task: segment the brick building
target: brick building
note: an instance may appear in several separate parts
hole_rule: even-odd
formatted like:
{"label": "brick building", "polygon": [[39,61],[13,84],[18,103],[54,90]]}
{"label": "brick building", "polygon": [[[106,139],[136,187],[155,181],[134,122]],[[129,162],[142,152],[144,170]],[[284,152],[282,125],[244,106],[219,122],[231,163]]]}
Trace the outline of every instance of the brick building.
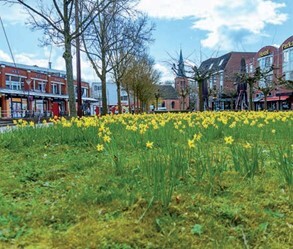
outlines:
{"label": "brick building", "polygon": [[[48,68],[44,68],[36,66],[29,66],[20,64],[16,64],[0,61],[0,113],[1,117],[16,118],[40,116],[67,115],[69,110],[68,105],[68,99],[66,75],[65,71]],[[89,105],[89,101],[94,101],[90,96],[90,87],[88,82],[82,82],[82,96],[84,108]]]}
{"label": "brick building", "polygon": [[156,102],[157,102],[155,105],[156,109],[162,110],[164,109],[167,111],[180,110],[182,102],[181,103],[178,94],[178,93],[172,85],[158,85],[157,88],[157,93],[159,93],[155,96],[157,97]]}
{"label": "brick building", "polygon": [[260,49],[256,55],[254,59],[253,68],[251,68],[249,72],[253,72],[256,67],[259,67],[261,71],[268,71],[272,67],[275,69],[269,73],[265,79],[261,79],[256,86],[254,90],[254,110],[260,110],[264,109],[264,102],[265,94],[267,94],[267,106],[268,110],[288,110],[293,109],[292,103],[293,101],[293,93],[292,89],[289,89],[280,83],[279,79],[282,75],[285,80],[293,80],[293,36],[291,36],[282,43],[280,47],[266,46]]}
{"label": "brick building", "polygon": [[230,110],[235,108],[235,103],[237,95],[237,89],[235,85],[236,74],[239,73],[241,65],[241,59],[243,58],[246,60],[252,59],[256,53],[254,52],[231,52],[216,58],[209,58],[208,60],[201,62],[200,69],[204,68],[209,71],[210,76],[205,82],[203,89],[203,95],[205,102],[205,110]]}
{"label": "brick building", "polygon": [[[291,89],[280,84],[280,76],[287,80],[293,80],[293,35],[284,41],[279,48],[269,45],[260,48],[258,52],[231,52],[216,58],[211,58],[201,63],[200,68],[210,69],[211,76],[207,79],[203,88],[203,95],[205,102],[205,109],[218,110],[237,109],[239,101],[240,94],[242,94],[242,90],[239,91],[239,83],[236,76],[243,69],[241,65],[241,60],[244,59],[245,63],[244,73],[253,75],[258,66],[262,72],[270,72],[263,78],[253,86],[253,102],[252,106],[254,110],[260,110],[264,109],[265,96],[266,97],[268,110],[293,110],[293,98],[292,85]],[[245,89],[245,98],[249,100],[249,89]],[[241,109],[247,109],[248,104],[241,105]],[[270,67],[275,69],[270,71]]]}

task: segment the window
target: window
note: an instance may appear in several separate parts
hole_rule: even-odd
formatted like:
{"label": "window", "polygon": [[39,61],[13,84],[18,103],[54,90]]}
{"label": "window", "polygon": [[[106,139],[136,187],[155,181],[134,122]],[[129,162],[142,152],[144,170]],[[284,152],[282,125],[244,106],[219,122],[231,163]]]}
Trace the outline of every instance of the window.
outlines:
{"label": "window", "polygon": [[264,70],[270,68],[273,64],[273,56],[271,55],[269,56],[267,56],[259,58],[258,61],[259,65],[261,70]]}
{"label": "window", "polygon": [[222,72],[220,74],[220,81],[219,79],[220,83],[220,87],[223,87],[224,80],[224,76]]}
{"label": "window", "polygon": [[172,101],[171,104],[171,108],[174,109],[175,107],[175,101]]}
{"label": "window", "polygon": [[12,75],[7,75],[5,76],[6,82],[6,88],[14,90],[23,90],[24,88],[24,84],[25,78],[23,77]]}
{"label": "window", "polygon": [[101,91],[102,90],[102,86],[100,85],[94,85],[94,91]]}
{"label": "window", "polygon": [[87,97],[88,96],[87,91],[87,89],[85,88],[83,88],[81,89],[82,97]]}
{"label": "window", "polygon": [[180,83],[181,87],[181,89],[185,89],[185,81],[181,81]]}
{"label": "window", "polygon": [[38,86],[37,90],[40,92],[45,92],[46,90],[45,89],[46,83],[44,82],[38,82]]}
{"label": "window", "polygon": [[259,87],[262,88],[268,88],[272,86],[273,78],[273,73],[270,73],[270,74],[265,77],[265,78],[260,80],[259,83]]}
{"label": "window", "polygon": [[224,60],[225,59],[221,59],[220,63],[219,61],[219,66],[221,66]]}
{"label": "window", "polygon": [[209,79],[209,88],[212,88],[213,86],[213,78],[211,76]]}
{"label": "window", "polygon": [[213,74],[209,79],[209,86],[211,90],[216,83],[216,78]]}
{"label": "window", "polygon": [[52,93],[55,94],[60,94],[60,92],[58,84],[52,84]]}
{"label": "window", "polygon": [[283,64],[282,66],[283,72],[285,75],[285,79],[288,80],[293,80],[293,48],[288,48],[290,49],[286,49],[283,53]]}

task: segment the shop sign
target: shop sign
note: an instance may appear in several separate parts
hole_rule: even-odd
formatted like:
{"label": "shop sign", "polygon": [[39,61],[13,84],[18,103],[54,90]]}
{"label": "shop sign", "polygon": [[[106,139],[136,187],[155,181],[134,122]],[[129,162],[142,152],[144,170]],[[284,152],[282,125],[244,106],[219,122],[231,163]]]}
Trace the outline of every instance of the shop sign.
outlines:
{"label": "shop sign", "polygon": [[21,102],[21,98],[12,98],[12,101],[15,102]]}
{"label": "shop sign", "polygon": [[265,50],[259,53],[259,57],[263,57],[268,55],[272,53],[271,52],[268,48],[267,50]]}
{"label": "shop sign", "polygon": [[292,47],[293,47],[293,41],[290,41],[282,45],[282,49],[284,50],[289,48]]}

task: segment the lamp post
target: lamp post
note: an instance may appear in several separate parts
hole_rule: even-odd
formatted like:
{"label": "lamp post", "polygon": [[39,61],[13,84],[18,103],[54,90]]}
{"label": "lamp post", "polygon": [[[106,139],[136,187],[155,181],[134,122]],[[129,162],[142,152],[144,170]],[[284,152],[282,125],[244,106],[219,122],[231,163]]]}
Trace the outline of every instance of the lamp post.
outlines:
{"label": "lamp post", "polygon": [[25,110],[25,116],[31,116],[30,109],[31,98],[30,94],[30,90],[31,86],[30,85],[32,81],[31,79],[25,79],[26,83],[28,87],[28,91],[27,104],[27,110]]}
{"label": "lamp post", "polygon": [[[78,117],[82,117],[82,105],[81,80],[81,72],[80,53],[80,39],[78,35],[76,38],[76,61],[77,79],[77,111]],[[78,0],[75,0],[75,26],[78,33],[79,31],[79,11]]]}

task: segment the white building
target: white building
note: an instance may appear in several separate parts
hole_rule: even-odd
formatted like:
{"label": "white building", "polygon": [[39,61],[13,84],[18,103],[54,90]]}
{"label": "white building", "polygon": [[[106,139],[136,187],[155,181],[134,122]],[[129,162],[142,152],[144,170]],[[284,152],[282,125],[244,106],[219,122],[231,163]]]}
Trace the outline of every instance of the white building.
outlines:
{"label": "white building", "polygon": [[[107,104],[109,108],[113,107],[118,105],[117,92],[117,87],[116,83],[111,82],[107,82],[109,83],[106,83],[106,88]],[[101,107],[102,107],[102,87],[101,82],[94,82],[92,83],[91,92],[91,97],[97,99],[98,101],[98,106]],[[120,93],[121,99],[121,104],[124,106],[128,106],[128,96],[126,91],[122,88]]]}

